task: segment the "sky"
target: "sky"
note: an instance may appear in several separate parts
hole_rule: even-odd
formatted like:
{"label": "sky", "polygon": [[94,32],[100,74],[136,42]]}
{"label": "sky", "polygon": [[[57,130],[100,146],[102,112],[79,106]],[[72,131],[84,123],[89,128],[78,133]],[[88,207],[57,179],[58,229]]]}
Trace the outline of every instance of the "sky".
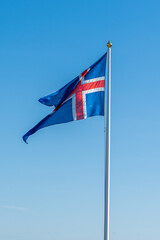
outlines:
{"label": "sky", "polygon": [[160,139],[160,69],[159,65],[160,47],[160,34],[159,30],[160,20],[159,10],[160,4],[158,0],[150,1],[146,0],[132,1],[123,0],[119,1],[87,0],[75,1],[27,0],[0,0],[0,98],[1,106],[0,129],[0,240],[54,240],[103,240],[104,184],[104,117],[96,117],[45,128],[39,131],[29,139],[28,145],[23,142],[22,136],[52,110],[38,102],[39,98],[58,90],[92,64],[107,51],[106,43],[109,39],[113,42],[112,52],[111,141],[111,194],[110,217],[110,240],[141,240],[160,239],[160,149],[159,145]]}

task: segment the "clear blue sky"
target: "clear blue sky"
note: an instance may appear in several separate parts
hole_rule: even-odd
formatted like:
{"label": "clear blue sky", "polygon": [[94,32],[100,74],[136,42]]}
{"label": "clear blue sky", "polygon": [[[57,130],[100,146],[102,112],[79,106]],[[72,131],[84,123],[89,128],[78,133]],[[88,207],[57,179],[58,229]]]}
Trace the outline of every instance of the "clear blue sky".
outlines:
{"label": "clear blue sky", "polygon": [[160,239],[160,133],[160,66],[159,62],[160,50],[160,24],[160,1],[129,1],[125,0],[119,1],[82,0],[78,1],[6,0],[0,2],[0,79],[1,83],[0,94],[1,109],[0,126],[0,240],[7,240],[96,240],[103,240],[104,170],[104,117],[96,117],[43,129],[30,138],[27,146],[22,140],[22,135],[53,110],[37,102],[39,98],[55,91],[71,80],[99,58],[106,50],[106,43],[109,39],[113,42],[112,53],[112,117],[111,140],[111,212],[110,235],[112,240],[141,240]]}

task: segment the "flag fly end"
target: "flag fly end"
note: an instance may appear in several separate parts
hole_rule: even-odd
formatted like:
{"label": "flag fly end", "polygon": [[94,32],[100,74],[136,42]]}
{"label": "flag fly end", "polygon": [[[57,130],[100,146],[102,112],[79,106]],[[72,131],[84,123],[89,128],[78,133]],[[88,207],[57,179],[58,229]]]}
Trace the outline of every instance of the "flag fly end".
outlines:
{"label": "flag fly end", "polygon": [[25,134],[23,137],[23,141],[27,144],[28,144],[27,139],[28,138]]}

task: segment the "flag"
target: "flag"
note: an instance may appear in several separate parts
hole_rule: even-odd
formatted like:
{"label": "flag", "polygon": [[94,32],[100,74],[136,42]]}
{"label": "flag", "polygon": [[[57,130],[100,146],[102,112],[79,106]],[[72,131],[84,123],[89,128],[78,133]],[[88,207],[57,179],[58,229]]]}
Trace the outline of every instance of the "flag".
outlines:
{"label": "flag", "polygon": [[55,107],[53,111],[43,119],[23,136],[23,140],[27,143],[28,137],[36,132],[40,129],[48,126],[78,120],[85,119],[89,117],[100,115],[104,116],[104,95],[105,81],[105,77],[106,57],[107,53],[105,53],[99,60],[88,68],[58,91],[49,95],[39,99],[39,102],[48,106],[53,106]]}

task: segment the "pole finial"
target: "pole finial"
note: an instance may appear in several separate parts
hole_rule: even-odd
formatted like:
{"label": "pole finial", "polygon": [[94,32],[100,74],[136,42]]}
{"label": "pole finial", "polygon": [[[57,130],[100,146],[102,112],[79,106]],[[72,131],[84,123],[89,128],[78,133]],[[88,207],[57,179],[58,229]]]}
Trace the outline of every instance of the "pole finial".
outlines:
{"label": "pole finial", "polygon": [[107,47],[110,48],[112,47],[112,43],[109,41],[108,40]]}

